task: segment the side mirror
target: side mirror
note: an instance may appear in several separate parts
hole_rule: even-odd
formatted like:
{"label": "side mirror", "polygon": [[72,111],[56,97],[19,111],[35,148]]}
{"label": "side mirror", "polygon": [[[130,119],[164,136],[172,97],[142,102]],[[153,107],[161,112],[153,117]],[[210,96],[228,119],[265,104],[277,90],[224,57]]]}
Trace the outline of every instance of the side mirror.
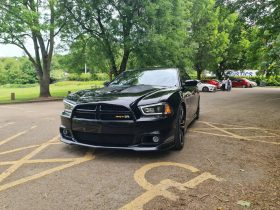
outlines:
{"label": "side mirror", "polygon": [[193,80],[186,80],[183,85],[184,86],[197,86],[198,82],[199,81]]}
{"label": "side mirror", "polygon": [[110,82],[106,81],[108,82],[105,82],[103,83],[105,87],[109,86]]}

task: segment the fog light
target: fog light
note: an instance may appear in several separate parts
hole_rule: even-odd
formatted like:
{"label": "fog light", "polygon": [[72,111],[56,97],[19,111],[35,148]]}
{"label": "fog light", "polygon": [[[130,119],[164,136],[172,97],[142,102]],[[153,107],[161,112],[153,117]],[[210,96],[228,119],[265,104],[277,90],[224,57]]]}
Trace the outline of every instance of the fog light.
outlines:
{"label": "fog light", "polygon": [[67,129],[63,129],[63,131],[62,131],[64,136],[67,137],[71,137],[71,132]]}
{"label": "fog light", "polygon": [[153,136],[152,141],[153,139],[154,144],[155,143],[159,142],[159,137],[157,136]]}

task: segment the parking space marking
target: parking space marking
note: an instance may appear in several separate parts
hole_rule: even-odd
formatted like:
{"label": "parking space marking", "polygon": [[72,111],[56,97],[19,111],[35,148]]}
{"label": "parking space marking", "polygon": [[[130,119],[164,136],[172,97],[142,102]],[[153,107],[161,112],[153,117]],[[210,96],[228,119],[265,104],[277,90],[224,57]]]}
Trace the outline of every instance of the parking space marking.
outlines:
{"label": "parking space marking", "polygon": [[22,110],[26,110],[24,108],[11,106],[1,106],[2,108],[11,109]]}
{"label": "parking space marking", "polygon": [[20,159],[16,161],[10,161],[0,162],[0,166],[7,165],[12,165],[2,173],[0,175],[0,183],[10,176],[25,164],[48,163],[63,163],[67,162],[67,163],[41,172],[33,175],[21,178],[15,181],[12,181],[8,183],[0,185],[0,192],[15,186],[34,180],[50,174],[79,164],[87,161],[92,160],[96,157],[91,152],[87,152],[84,156],[77,158],[64,158],[42,159],[30,159],[50,145],[61,144],[58,142],[59,136],[57,136],[42,144],[32,145],[11,150],[0,153],[0,155],[20,151],[31,148],[35,148],[35,149]]}
{"label": "parking space marking", "polygon": [[160,162],[156,163],[151,163],[144,166],[135,172],[134,177],[135,181],[142,187],[148,191],[139,196],[129,203],[119,209],[120,210],[132,210],[130,209],[138,210],[142,210],[145,204],[146,204],[153,199],[158,196],[162,196],[171,200],[175,201],[180,198],[173,193],[167,190],[172,187],[174,187],[181,191],[185,191],[189,188],[194,188],[198,185],[207,180],[210,179],[218,181],[223,181],[223,179],[209,173],[210,172],[205,172],[190,180],[184,183],[180,183],[169,179],[162,180],[159,184],[155,185],[148,182],[145,178],[145,174],[150,170],[157,167],[164,166],[174,166],[183,168],[193,173],[198,172],[199,170],[189,165],[185,164],[169,162]]}
{"label": "parking space marking", "polygon": [[20,107],[16,106],[18,107],[12,106],[1,106],[2,108],[9,109],[17,110],[26,112],[27,113],[35,113],[39,111],[30,110],[26,110],[26,108]]}
{"label": "parking space marking", "polygon": [[[35,145],[32,145],[24,147],[22,147],[6,151],[2,152],[0,152],[0,155],[14,153],[14,152],[18,152],[23,150],[30,149],[32,148],[41,146],[43,144],[39,144]],[[61,142],[54,142],[50,143],[50,145],[55,144],[61,144]]]}
{"label": "parking space marking", "polygon": [[[191,132],[204,134],[218,136],[232,138],[242,141],[243,140],[247,141],[251,141],[263,143],[270,144],[280,145],[280,142],[269,141],[265,141],[256,139],[257,138],[279,138],[280,136],[274,133],[269,132],[265,129],[253,127],[249,127],[246,129],[260,130],[271,136],[243,136],[227,131],[231,129],[227,128],[223,128],[215,126],[214,124],[220,124],[218,123],[213,123],[202,121],[198,121],[210,127],[206,128],[204,128],[190,129]],[[216,130],[221,132],[225,134],[210,133],[212,132],[210,132],[212,130]],[[240,128],[235,128],[231,128],[237,130]],[[209,131],[209,132],[202,131],[204,130]],[[223,125],[225,124],[221,124],[219,125]],[[245,129],[247,128],[242,128]]]}
{"label": "parking space marking", "polygon": [[56,167],[44,171],[37,174],[22,178],[18,180],[2,185],[0,185],[0,192],[10,188],[33,180],[38,179],[45,176],[62,170],[82,163],[87,161],[92,160],[95,158],[91,153],[86,153],[86,155],[84,157],[80,158],[76,158],[76,160],[72,162]]}
{"label": "parking space marking", "polygon": [[1,126],[0,125],[0,129],[8,126],[11,125],[15,124],[15,122],[10,122],[5,124]]}
{"label": "parking space marking", "polygon": [[38,126],[33,126],[28,129],[24,131],[18,133],[12,136],[0,141],[0,146],[16,138],[25,134],[29,131],[37,127]]}
{"label": "parking space marking", "polygon": [[[226,127],[223,129],[255,129],[259,130],[272,131],[276,131],[280,132],[278,131],[280,130],[270,129],[255,127],[246,127],[246,125],[236,125],[230,124],[220,123],[216,123],[207,121],[207,123],[211,123],[213,125],[220,125],[225,126],[229,126],[231,127]],[[212,128],[194,128],[197,129],[214,129]],[[203,123],[206,121],[198,121],[197,122]]]}

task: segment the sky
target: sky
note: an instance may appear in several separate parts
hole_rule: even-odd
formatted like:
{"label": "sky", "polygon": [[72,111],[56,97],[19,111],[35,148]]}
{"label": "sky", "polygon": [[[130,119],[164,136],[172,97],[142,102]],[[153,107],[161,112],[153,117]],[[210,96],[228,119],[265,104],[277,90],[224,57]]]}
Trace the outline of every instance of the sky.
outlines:
{"label": "sky", "polygon": [[18,47],[14,45],[6,45],[0,44],[0,57],[20,57],[24,55],[24,54],[23,50]]}
{"label": "sky", "polygon": [[[8,44],[0,44],[0,57],[20,57],[25,55],[24,51],[18,47],[14,45]],[[25,45],[29,52],[34,56],[34,51],[33,44],[31,40],[27,40],[26,44]],[[55,47],[55,52],[61,54],[65,54],[69,51],[66,49],[58,49],[57,44]],[[56,42],[58,45],[60,40],[57,37]]]}

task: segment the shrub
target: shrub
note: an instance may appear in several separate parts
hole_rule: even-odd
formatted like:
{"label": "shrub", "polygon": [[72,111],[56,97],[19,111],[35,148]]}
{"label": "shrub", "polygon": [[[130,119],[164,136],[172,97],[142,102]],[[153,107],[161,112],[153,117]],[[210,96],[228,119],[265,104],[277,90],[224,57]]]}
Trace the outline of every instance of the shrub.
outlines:
{"label": "shrub", "polygon": [[97,74],[93,74],[93,78],[94,80],[103,81],[109,81],[109,75],[105,73],[95,73]]}
{"label": "shrub", "polygon": [[92,75],[89,73],[82,73],[80,76],[80,80],[83,81],[90,81],[92,79]]}
{"label": "shrub", "polygon": [[72,74],[68,74],[67,78],[69,79],[67,80],[74,81],[79,81],[80,79],[80,78],[79,74],[75,73],[70,73]]}

